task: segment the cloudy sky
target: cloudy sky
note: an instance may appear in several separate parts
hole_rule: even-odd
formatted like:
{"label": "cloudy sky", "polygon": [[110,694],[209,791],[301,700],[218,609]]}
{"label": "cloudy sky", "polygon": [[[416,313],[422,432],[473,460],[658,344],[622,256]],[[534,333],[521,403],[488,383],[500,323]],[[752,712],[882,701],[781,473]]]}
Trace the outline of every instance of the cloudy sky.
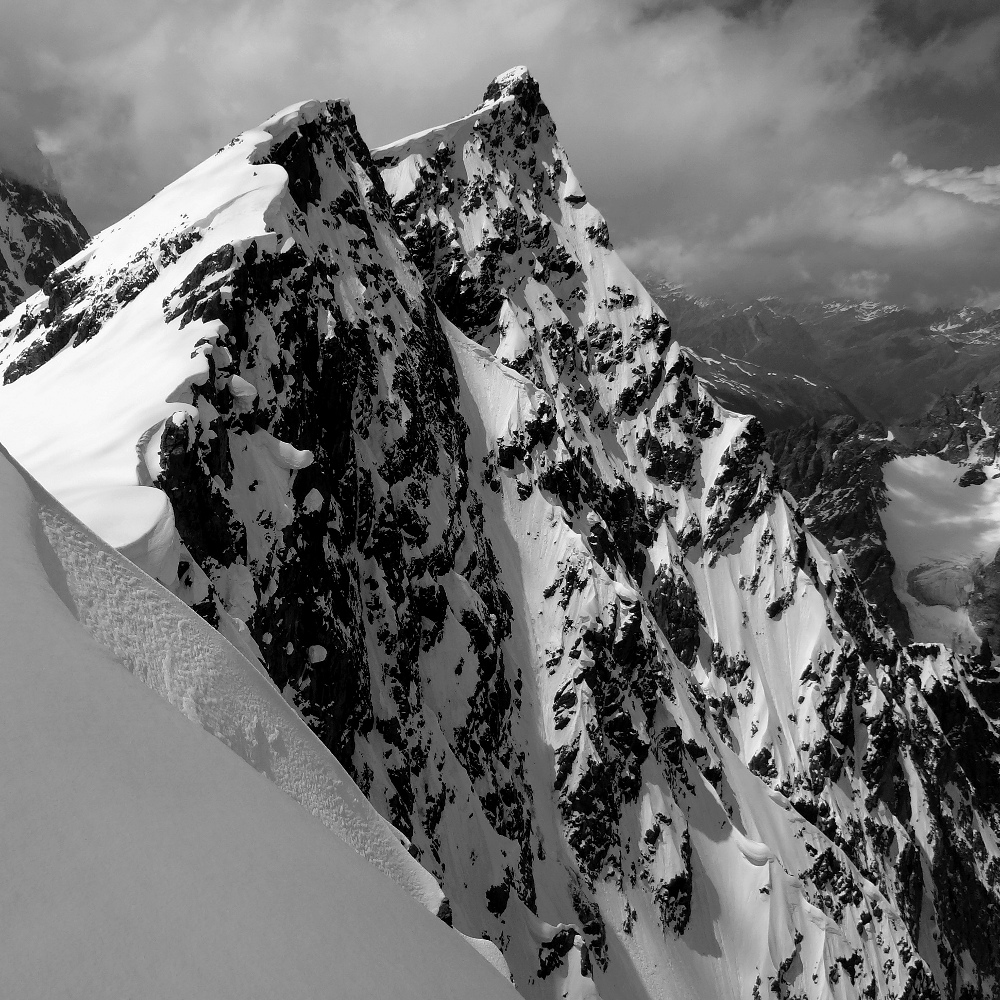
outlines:
{"label": "cloudy sky", "polygon": [[30,140],[37,137],[73,207],[93,232],[115,221],[241,131],[291,102],[310,97],[349,97],[364,135],[373,146],[471,111],[492,77],[514,63],[531,67],[577,172],[630,262],[706,293],[876,297],[916,305],[978,303],[1000,308],[1000,4],[995,0],[84,0],[0,0],[0,160],[31,170]]}

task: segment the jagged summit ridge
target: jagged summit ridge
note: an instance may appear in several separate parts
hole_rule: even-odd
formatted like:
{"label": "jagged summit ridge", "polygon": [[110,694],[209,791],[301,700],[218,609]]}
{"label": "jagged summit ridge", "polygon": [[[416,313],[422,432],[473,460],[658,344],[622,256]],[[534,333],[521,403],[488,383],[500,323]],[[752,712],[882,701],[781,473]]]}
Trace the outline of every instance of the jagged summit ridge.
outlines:
{"label": "jagged summit ridge", "polygon": [[480,113],[492,104],[509,99],[517,100],[529,115],[547,116],[549,112],[541,97],[539,86],[526,66],[520,65],[511,68],[497,76],[486,89],[481,104],[475,109],[474,114]]}
{"label": "jagged summit ridge", "polygon": [[[805,533],[795,506],[778,492],[759,423],[721,410],[695,381],[689,357],[669,343],[669,326],[613,252],[606,224],[587,204],[547,118],[529,118],[511,101],[376,152],[405,240],[445,312],[499,359],[518,369],[544,396],[551,418],[543,437],[528,429],[539,419],[536,400],[516,416],[486,417],[486,461],[501,468],[506,524],[517,524],[538,489],[570,529],[562,572],[528,602],[534,609],[561,593],[547,642],[540,622],[527,619],[536,647],[552,651],[542,704],[553,716],[545,735],[559,762],[555,786],[576,862],[587,876],[628,869],[628,817],[635,801],[628,777],[646,737],[656,745],[656,721],[632,722],[638,743],[616,740],[618,697],[599,705],[610,684],[643,700],[641,675],[593,673],[602,660],[591,623],[595,614],[608,636],[623,618],[574,601],[563,589],[568,580],[612,578],[616,592],[639,595],[638,619],[653,618],[690,674],[668,672],[681,690],[699,689],[718,729],[704,764],[726,770],[725,743],[757,776],[792,799],[873,883],[896,901],[912,939],[899,954],[927,956],[944,990],[962,980],[950,948],[961,950],[968,930],[955,923],[952,896],[956,883],[981,893],[980,877],[942,853],[937,836],[910,824],[909,806],[873,781],[909,741],[900,729],[884,743],[868,741],[867,722],[900,711],[922,730],[939,686],[954,688],[964,664],[901,659],[898,644],[875,629],[853,576]],[[949,945],[938,945],[914,924],[913,873],[886,858],[885,843],[895,843],[902,859],[924,850],[944,877],[920,882]],[[685,832],[671,820],[674,865],[644,881],[658,900],[673,899],[690,877],[686,851],[698,841],[697,822]],[[904,995],[930,987],[917,962],[904,975],[871,969],[849,987]],[[688,902],[653,916],[619,878],[626,913],[683,929],[696,915]],[[893,676],[920,676],[928,702],[913,706]],[[941,797],[940,776],[919,762],[917,779],[931,802]],[[851,703],[865,704],[860,723],[849,733],[840,703],[846,685]],[[800,868],[812,905],[829,906],[809,867]],[[611,975],[605,950],[588,929],[585,939],[600,957],[596,983]],[[996,963],[986,936],[977,936],[976,961],[987,971]],[[480,382],[481,413],[495,409],[496,390]],[[536,537],[526,529],[521,558],[532,563]],[[956,829],[951,818],[936,812],[931,824]],[[980,766],[965,755],[963,783]],[[811,996],[819,974],[797,981]],[[625,947],[635,927],[631,916],[622,923]],[[823,911],[840,924],[844,916],[836,903]],[[626,652],[615,641],[612,659],[620,668]],[[993,734],[994,721],[981,714],[976,725]],[[995,763],[995,736],[988,737],[986,756]],[[838,992],[839,973],[819,989]],[[601,492],[614,483],[616,503]],[[849,773],[850,795],[837,787]],[[781,992],[783,972],[769,986]],[[946,743],[944,726],[932,738]]]}
{"label": "jagged summit ridge", "polygon": [[[516,744],[504,737],[514,695],[498,668],[498,637],[510,627],[478,495],[470,489],[454,362],[422,283],[394,229],[382,182],[344,104],[308,104],[291,109],[241,137],[92,243],[86,254],[56,275],[49,292],[34,297],[4,328],[3,434],[69,504],[252,656],[261,658],[288,700],[298,707],[384,815],[429,859],[474,845],[465,879],[476,886],[479,901],[441,910],[480,938],[486,888],[500,885],[519,860],[510,845],[530,830]],[[457,741],[452,731],[473,727],[490,718],[489,732]],[[446,809],[457,828],[442,842],[437,828]]]}

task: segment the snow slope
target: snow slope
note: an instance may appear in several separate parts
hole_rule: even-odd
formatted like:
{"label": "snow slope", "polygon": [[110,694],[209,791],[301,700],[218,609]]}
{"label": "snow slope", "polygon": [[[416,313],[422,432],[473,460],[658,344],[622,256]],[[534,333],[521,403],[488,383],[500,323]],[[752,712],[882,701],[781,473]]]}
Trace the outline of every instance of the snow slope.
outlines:
{"label": "snow slope", "polygon": [[53,567],[65,599],[83,627],[151,689],[218,739],[315,815],[371,863],[434,913],[439,909],[443,895],[435,880],[408,854],[406,840],[374,810],[339,763],[282,697],[266,674],[180,601],[85,527],[49,494],[0,447],[5,459],[16,467],[32,492],[46,547],[59,563]]}
{"label": "snow slope", "polygon": [[[0,566],[3,697],[0,709],[0,748],[5,760],[0,838],[4,846],[0,893],[0,987],[5,996],[281,997],[514,997],[509,984],[443,923],[362,860],[354,850],[222,744],[236,741],[245,754],[255,738],[245,712],[249,690],[258,695],[256,766],[267,773],[284,757],[312,787],[299,787],[299,797],[333,826],[347,822],[373,846],[386,839],[348,779],[316,764],[323,751],[267,704],[266,683],[227,643],[74,520],[4,455],[0,456]],[[221,741],[193,724],[142,683],[142,678],[207,728],[219,725]],[[242,697],[219,680],[245,670]]]}

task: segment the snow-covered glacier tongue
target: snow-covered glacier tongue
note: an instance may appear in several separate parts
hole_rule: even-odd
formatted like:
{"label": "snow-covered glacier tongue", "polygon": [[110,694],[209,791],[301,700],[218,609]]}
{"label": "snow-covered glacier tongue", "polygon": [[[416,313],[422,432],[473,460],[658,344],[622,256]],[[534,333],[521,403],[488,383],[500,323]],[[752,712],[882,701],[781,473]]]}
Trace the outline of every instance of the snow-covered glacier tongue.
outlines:
{"label": "snow-covered glacier tongue", "polygon": [[520,68],[496,79],[473,114],[370,154],[343,102],[301,104],[246,133],[91,244],[0,327],[0,439],[67,506],[259,662],[444,889],[456,928],[499,946],[524,997],[906,997],[991,995],[999,966],[996,677],[939,649],[908,650],[875,628],[855,579],[804,530],[794,506],[776,488],[759,424],[715,405],[651,299],[614,252],[608,228],[572,172],[535,82]]}

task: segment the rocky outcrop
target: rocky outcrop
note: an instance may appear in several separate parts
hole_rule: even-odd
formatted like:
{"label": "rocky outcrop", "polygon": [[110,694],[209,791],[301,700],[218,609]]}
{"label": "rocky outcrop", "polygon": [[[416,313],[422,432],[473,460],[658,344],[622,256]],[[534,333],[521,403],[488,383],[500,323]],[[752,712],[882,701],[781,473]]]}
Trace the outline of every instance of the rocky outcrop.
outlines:
{"label": "rocky outcrop", "polygon": [[843,550],[877,619],[892,628],[899,640],[905,643],[912,639],[908,616],[893,588],[892,577],[895,567],[880,516],[888,501],[881,467],[905,451],[879,424],[845,415],[831,419],[819,426],[813,419],[794,429],[771,432],[766,442],[783,487],[795,497],[809,530],[832,551]]}
{"label": "rocky outcrop", "polygon": [[[936,455],[950,462],[978,466],[992,464],[997,460],[1000,443],[1000,393],[995,387],[984,394],[977,382],[960,393],[945,393],[918,419],[902,425],[899,429],[899,437],[917,453]],[[974,473],[967,481],[971,483],[975,477]]]}
{"label": "rocky outcrop", "polygon": [[63,196],[56,190],[47,189],[0,170],[0,318],[6,315],[27,296],[42,286],[56,266],[78,253],[90,237],[71,210]]}

